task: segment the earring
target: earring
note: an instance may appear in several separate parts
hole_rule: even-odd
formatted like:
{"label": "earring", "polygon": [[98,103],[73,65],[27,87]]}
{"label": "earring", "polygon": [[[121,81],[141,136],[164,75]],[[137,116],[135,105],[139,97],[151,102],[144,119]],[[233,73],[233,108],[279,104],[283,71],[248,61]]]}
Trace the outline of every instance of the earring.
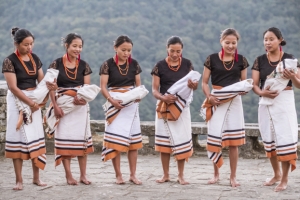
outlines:
{"label": "earring", "polygon": [[238,52],[236,48],[235,53],[235,61],[238,62]]}
{"label": "earring", "polygon": [[71,64],[71,62],[69,58],[68,53],[66,53],[67,57],[67,59]]}
{"label": "earring", "polygon": [[128,58],[128,63],[131,63],[132,59],[131,57],[131,53]]}
{"label": "earring", "polygon": [[116,51],[115,56],[115,62],[117,66],[118,64],[118,56]]}
{"label": "earring", "polygon": [[80,61],[80,53],[78,56],[78,64]]}
{"label": "earring", "polygon": [[16,50],[16,54],[19,58],[20,56],[18,49]]}
{"label": "earring", "polygon": [[168,57],[169,56],[169,52],[167,52]]}
{"label": "earring", "polygon": [[222,46],[221,53],[221,58],[223,61],[224,54],[224,50]]}
{"label": "earring", "polygon": [[280,53],[282,50],[282,46],[280,44]]}

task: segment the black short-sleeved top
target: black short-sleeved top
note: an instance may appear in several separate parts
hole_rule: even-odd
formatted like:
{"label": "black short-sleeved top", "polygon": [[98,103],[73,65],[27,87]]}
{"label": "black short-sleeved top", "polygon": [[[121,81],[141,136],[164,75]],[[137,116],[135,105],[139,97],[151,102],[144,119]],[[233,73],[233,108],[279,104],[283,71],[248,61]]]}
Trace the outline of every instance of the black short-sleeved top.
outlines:
{"label": "black short-sleeved top", "polygon": [[[75,87],[80,86],[84,84],[84,76],[86,76],[92,73],[92,71],[88,63],[83,60],[80,60],[79,62],[76,79],[74,80],[69,78],[66,74],[66,72],[63,63],[63,58],[58,58],[52,62],[49,67],[50,68],[56,69],[59,70],[59,74],[57,79],[57,83],[58,87],[68,88],[69,87]],[[70,77],[74,78],[74,74],[68,73]],[[76,71],[75,70],[75,65],[73,69],[68,69],[72,72]]]}
{"label": "black short-sleeved top", "polygon": [[[109,75],[109,77],[107,85],[109,87],[118,87],[131,86],[135,86],[135,76],[141,73],[142,71],[139,64],[138,63],[135,59],[131,59],[131,62],[129,63],[129,67],[128,71],[126,75],[122,75],[120,72],[118,67],[115,62],[113,58],[111,58],[107,60],[100,66],[100,70],[99,75]],[[122,68],[120,69],[125,69],[127,64],[128,63],[126,63],[122,65],[118,65]],[[125,74],[127,72],[121,71]]]}
{"label": "black short-sleeved top", "polygon": [[[154,75],[160,77],[160,92],[161,94],[165,94],[170,87],[176,82],[185,76],[192,70],[194,70],[191,61],[185,58],[182,58],[181,65],[178,71],[174,71],[170,69],[165,59],[162,60],[157,63],[154,67],[151,73],[151,75]],[[170,66],[173,67],[178,67],[176,66]]]}
{"label": "black short-sleeved top", "polygon": [[[263,54],[255,59],[252,69],[260,72],[260,76],[259,85],[260,89],[262,89],[264,85],[268,75],[270,75],[275,69],[275,67],[273,67],[270,65],[266,54]],[[294,59],[293,55],[286,53],[284,53],[281,60],[283,59],[290,58]],[[280,62],[279,61],[277,62],[271,62],[272,65],[276,65]],[[288,86],[292,86],[292,82],[290,80],[287,85]],[[297,67],[300,68],[300,64],[298,63]]]}
{"label": "black short-sleeved top", "polygon": [[[42,64],[38,56],[33,53],[31,54],[35,62],[37,68],[36,73],[35,75],[28,75],[26,71],[15,53],[13,53],[4,59],[2,67],[2,73],[15,73],[16,75],[17,83],[17,87],[22,90],[25,90],[29,88],[33,88],[36,87],[38,75],[38,71],[42,66]],[[30,60],[28,61],[24,61],[25,64],[30,71],[33,70],[33,66]]]}
{"label": "black short-sleeved top", "polygon": [[[237,63],[234,59],[234,64],[231,70],[226,70],[224,66],[222,61],[220,58],[218,53],[217,53],[209,55],[203,65],[211,71],[211,79],[212,85],[221,86],[223,87],[239,82],[241,77],[241,71],[245,69],[249,66],[247,59],[243,56],[239,54],[238,55],[238,59]],[[231,67],[232,63],[228,64],[230,65],[225,65],[228,69]]]}

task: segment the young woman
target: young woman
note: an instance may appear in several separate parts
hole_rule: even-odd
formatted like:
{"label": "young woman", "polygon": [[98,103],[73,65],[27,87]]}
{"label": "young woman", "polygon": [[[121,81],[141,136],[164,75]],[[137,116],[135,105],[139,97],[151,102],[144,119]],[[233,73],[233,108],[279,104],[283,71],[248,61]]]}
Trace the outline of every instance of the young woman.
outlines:
{"label": "young woman", "polygon": [[100,85],[102,94],[111,104],[115,110],[113,114],[108,112],[106,114],[106,122],[104,137],[102,158],[103,162],[112,159],[112,161],[116,176],[116,184],[124,184],[125,182],[122,176],[121,170],[120,168],[121,152],[128,152],[128,157],[130,172],[130,177],[128,180],[138,185],[143,183],[136,178],[136,169],[138,149],[142,148],[142,140],[138,107],[138,99],[136,102],[129,105],[123,105],[121,101],[114,99],[114,96],[128,91],[136,87],[141,85],[141,81],[140,74],[142,71],[137,61],[131,58],[131,55],[133,44],[132,40],[127,36],[120,35],[116,40],[114,44],[115,55],[104,62],[100,68]]}
{"label": "young woman", "polygon": [[[273,185],[277,182],[281,182],[275,187],[275,191],[281,191],[287,189],[288,177],[288,172],[291,165],[292,165],[292,171],[295,167],[297,156],[298,128],[297,116],[295,106],[294,97],[294,93],[292,89],[293,84],[296,88],[300,88],[300,69],[297,73],[285,69],[283,73],[283,77],[290,80],[282,92],[269,90],[269,87],[263,87],[268,76],[275,70],[278,63],[283,60],[294,58],[291,54],[286,53],[282,51],[282,48],[286,43],[282,36],[281,31],[277,28],[273,27],[266,30],[263,35],[265,48],[267,53],[256,58],[252,68],[252,76],[254,83],[253,91],[259,96],[274,99],[274,103],[268,106],[264,105],[259,105],[258,114],[260,132],[263,140],[265,149],[267,156],[270,160],[275,175],[271,179],[267,179],[264,185],[269,186]],[[283,145],[278,144],[282,141],[290,141]],[[281,161],[281,171],[280,166],[279,161]],[[285,152],[288,148],[288,153]],[[300,66],[298,62],[298,69]]]}
{"label": "young woman", "polygon": [[[193,151],[191,137],[191,119],[189,106],[185,106],[182,111],[179,117],[176,121],[169,121],[160,117],[158,112],[156,115],[155,124],[155,150],[160,152],[163,170],[163,174],[162,178],[157,180],[156,183],[161,183],[170,181],[169,172],[169,165],[171,153],[173,153],[177,161],[178,169],[178,182],[183,185],[189,184],[184,178],[184,165],[186,160],[192,155]],[[154,97],[158,100],[158,104],[163,104],[168,105],[176,103],[180,99],[178,96],[171,94],[167,94],[168,89],[172,87],[179,80],[186,76],[190,71],[194,69],[190,60],[182,57],[183,44],[182,39],[176,36],[173,36],[167,40],[167,50],[168,56],[156,64],[151,73],[152,75],[152,92]],[[187,79],[185,86],[194,90],[197,89],[198,83]],[[180,149],[184,149],[184,151],[180,151]]]}
{"label": "young woman", "polygon": [[[59,165],[62,160],[65,171],[67,182],[70,185],[78,185],[77,181],[73,177],[71,170],[71,158],[77,156],[80,170],[80,182],[84,184],[89,185],[91,182],[87,179],[86,174],[87,154],[92,153],[93,151],[92,141],[89,118],[89,107],[86,101],[83,99],[78,98],[76,94],[78,89],[85,84],[90,84],[90,75],[92,72],[89,64],[79,57],[83,47],[83,40],[81,36],[75,33],[69,33],[64,39],[64,46],[66,50],[65,56],[55,59],[49,67],[60,71],[57,80],[58,90],[50,94],[51,99],[55,115],[59,120],[59,123],[55,132],[55,166]],[[56,99],[61,97],[63,95],[67,95],[75,97],[73,103],[78,106],[75,110],[65,115],[62,109],[57,104]]]}
{"label": "young woman", "polygon": [[[211,76],[211,81],[214,89],[217,89],[225,87],[246,79],[248,63],[245,57],[237,53],[237,47],[239,39],[239,34],[235,29],[227,28],[221,34],[220,42],[223,49],[220,52],[209,55],[205,61],[202,82],[202,89],[209,103],[213,105],[216,109],[210,120],[208,122],[208,138],[207,142],[208,148],[208,157],[214,161],[214,177],[207,183],[214,184],[219,180],[219,169],[222,165],[222,153],[209,149],[212,140],[217,143],[221,152],[221,147],[229,146],[230,169],[231,169],[230,181],[231,187],[236,187],[240,185],[236,180],[236,173],[238,158],[238,146],[243,145],[245,141],[244,120],[241,96],[239,95],[227,102],[221,104],[219,99],[211,95],[209,85],[209,79]],[[229,108],[232,110],[236,110],[236,112],[228,112]],[[232,122],[236,122],[233,131]],[[219,155],[217,159],[213,159],[215,155]],[[214,137],[215,133],[219,137]]]}
{"label": "young woman", "polygon": [[[33,177],[33,183],[39,186],[47,186],[39,179],[39,168],[44,169],[46,162],[46,152],[44,134],[41,112],[39,105],[31,100],[28,96],[37,87],[36,82],[40,82],[44,76],[42,69],[42,64],[37,55],[32,52],[34,41],[34,37],[31,32],[25,29],[13,28],[11,32],[14,40],[15,52],[3,60],[2,72],[7,82],[9,89],[7,95],[7,119],[6,138],[5,157],[13,159],[14,168],[16,177],[16,186],[12,189],[17,190],[23,190],[22,168],[23,160],[32,159]],[[32,115],[32,122],[27,124],[21,123],[23,124],[19,130],[15,130],[19,115],[19,109],[16,104],[17,99],[26,104],[30,107]],[[56,89],[56,83],[47,83],[48,89]]]}

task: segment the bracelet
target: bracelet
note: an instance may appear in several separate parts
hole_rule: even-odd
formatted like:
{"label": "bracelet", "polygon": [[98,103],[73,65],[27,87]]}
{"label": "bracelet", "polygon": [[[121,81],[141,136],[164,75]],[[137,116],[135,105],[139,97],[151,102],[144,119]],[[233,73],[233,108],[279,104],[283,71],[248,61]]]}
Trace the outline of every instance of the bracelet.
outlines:
{"label": "bracelet", "polygon": [[34,103],[31,107],[30,105],[30,108],[34,108],[36,105],[35,101]]}
{"label": "bracelet", "polygon": [[108,98],[107,96],[107,102],[111,97],[110,95]]}
{"label": "bracelet", "polygon": [[210,101],[211,96],[209,96],[208,101],[208,103],[212,103]]}

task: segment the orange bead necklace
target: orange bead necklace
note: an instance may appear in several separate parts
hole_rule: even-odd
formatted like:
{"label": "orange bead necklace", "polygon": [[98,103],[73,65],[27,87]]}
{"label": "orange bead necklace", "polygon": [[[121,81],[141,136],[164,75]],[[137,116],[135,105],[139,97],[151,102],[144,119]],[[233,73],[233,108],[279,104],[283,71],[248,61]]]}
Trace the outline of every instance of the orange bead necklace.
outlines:
{"label": "orange bead necklace", "polygon": [[[65,71],[66,74],[69,79],[75,80],[77,76],[78,66],[79,64],[78,59],[76,59],[75,70],[73,73],[68,67],[67,69],[66,63],[68,59],[67,56],[67,55],[66,53],[63,57],[63,64]],[[72,78],[71,74],[72,75],[74,76]],[[69,75],[70,73],[71,75]]]}
{"label": "orange bead necklace", "polygon": [[170,65],[169,56],[166,58],[167,64],[169,68],[170,69],[176,72],[178,71],[181,65],[181,57],[179,57],[178,62],[178,66],[177,67],[173,67]]}
{"label": "orange bead necklace", "polygon": [[15,53],[21,63],[28,75],[32,75],[31,76],[36,74],[36,64],[31,54],[32,53],[27,54],[32,64],[33,68],[33,70],[29,70],[28,68],[20,56],[19,52],[18,51],[17,49],[15,52]]}

